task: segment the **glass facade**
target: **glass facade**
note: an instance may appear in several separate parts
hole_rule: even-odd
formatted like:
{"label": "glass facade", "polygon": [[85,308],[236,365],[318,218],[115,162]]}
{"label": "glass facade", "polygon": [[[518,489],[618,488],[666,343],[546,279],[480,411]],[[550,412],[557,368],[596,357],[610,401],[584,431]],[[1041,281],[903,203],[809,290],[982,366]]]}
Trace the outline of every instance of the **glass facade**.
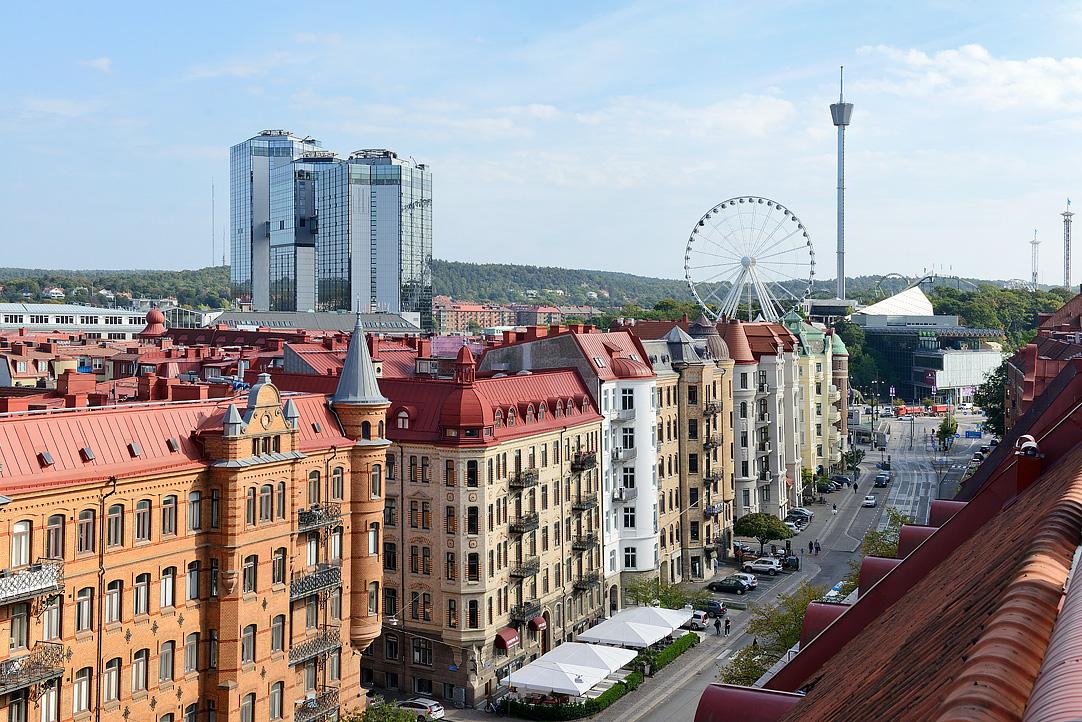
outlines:
{"label": "glass facade", "polygon": [[234,300],[243,306],[249,305],[256,310],[268,310],[270,305],[271,174],[273,170],[289,163],[305,152],[319,151],[319,142],[309,138],[301,139],[283,130],[267,130],[254,137],[232,147],[230,153],[230,227],[231,287]]}

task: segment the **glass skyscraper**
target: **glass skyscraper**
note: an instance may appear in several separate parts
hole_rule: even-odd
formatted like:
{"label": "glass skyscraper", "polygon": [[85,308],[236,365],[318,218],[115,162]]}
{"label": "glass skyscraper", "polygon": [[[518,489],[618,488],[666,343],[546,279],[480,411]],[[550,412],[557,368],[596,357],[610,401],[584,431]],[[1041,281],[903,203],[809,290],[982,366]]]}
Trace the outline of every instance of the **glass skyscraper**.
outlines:
{"label": "glass skyscraper", "polygon": [[230,224],[231,285],[233,297],[238,304],[251,306],[255,310],[270,310],[271,173],[275,169],[289,164],[304,153],[318,151],[320,146],[319,142],[310,138],[300,138],[285,130],[264,130],[254,137],[232,147],[230,153],[230,197],[231,201]]}

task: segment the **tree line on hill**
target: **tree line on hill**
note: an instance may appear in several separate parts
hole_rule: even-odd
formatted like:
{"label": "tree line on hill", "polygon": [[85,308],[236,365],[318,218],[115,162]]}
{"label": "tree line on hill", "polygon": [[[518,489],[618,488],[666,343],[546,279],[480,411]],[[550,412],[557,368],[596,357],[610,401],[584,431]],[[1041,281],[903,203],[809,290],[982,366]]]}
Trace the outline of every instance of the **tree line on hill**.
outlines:
{"label": "tree line on hill", "polygon": [[[128,293],[134,298],[152,298],[175,297],[181,306],[207,309],[228,308],[231,304],[228,267],[215,266],[198,269],[175,271],[147,270],[65,270],[0,268],[0,300],[7,302],[48,302],[41,295],[44,289],[59,287],[65,290],[63,302],[105,306],[109,301],[97,292],[104,289],[115,293]],[[124,299],[116,299],[117,305],[123,305]]]}

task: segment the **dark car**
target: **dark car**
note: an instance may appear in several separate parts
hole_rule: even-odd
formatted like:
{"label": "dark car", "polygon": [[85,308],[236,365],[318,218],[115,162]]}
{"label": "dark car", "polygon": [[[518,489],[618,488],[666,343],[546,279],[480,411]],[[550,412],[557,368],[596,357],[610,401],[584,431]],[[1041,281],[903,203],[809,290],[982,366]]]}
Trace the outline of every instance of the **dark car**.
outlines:
{"label": "dark car", "polygon": [[840,485],[844,485],[849,483],[850,479],[846,476],[842,475],[832,475],[830,478],[831,481],[835,482]]}
{"label": "dark car", "polygon": [[[739,577],[730,576],[718,581],[712,581],[706,585],[707,591],[716,592],[734,593],[741,596],[751,588],[749,584]],[[710,614],[712,610],[708,605],[720,604],[712,599],[701,607]]]}
{"label": "dark car", "polygon": [[789,555],[781,558],[783,570],[798,571],[800,567],[800,558],[795,555]]}
{"label": "dark car", "polygon": [[987,445],[982,445],[979,450],[981,453],[985,454],[989,454],[991,451],[991,447]]}
{"label": "dark car", "polygon": [[711,599],[695,605],[695,609],[705,612],[708,617],[712,618],[725,616],[727,612],[724,605],[721,601]]}

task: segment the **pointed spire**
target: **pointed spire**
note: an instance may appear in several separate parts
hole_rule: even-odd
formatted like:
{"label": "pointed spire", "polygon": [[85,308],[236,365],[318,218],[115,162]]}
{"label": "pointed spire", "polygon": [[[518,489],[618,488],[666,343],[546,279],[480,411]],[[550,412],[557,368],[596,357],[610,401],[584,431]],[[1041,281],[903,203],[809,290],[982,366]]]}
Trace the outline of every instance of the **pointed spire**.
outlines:
{"label": "pointed spire", "polygon": [[223,421],[223,434],[228,437],[240,435],[242,429],[243,421],[239,412],[234,404],[230,403],[227,408]]}
{"label": "pointed spire", "polygon": [[283,414],[286,422],[294,429],[298,428],[298,422],[300,415],[295,403],[291,397],[286,402]]}
{"label": "pointed spire", "polygon": [[364,334],[360,313],[358,312],[355,326],[349,345],[337,388],[332,400],[335,404],[360,404],[383,405],[390,403],[380,392],[375,370]]}

